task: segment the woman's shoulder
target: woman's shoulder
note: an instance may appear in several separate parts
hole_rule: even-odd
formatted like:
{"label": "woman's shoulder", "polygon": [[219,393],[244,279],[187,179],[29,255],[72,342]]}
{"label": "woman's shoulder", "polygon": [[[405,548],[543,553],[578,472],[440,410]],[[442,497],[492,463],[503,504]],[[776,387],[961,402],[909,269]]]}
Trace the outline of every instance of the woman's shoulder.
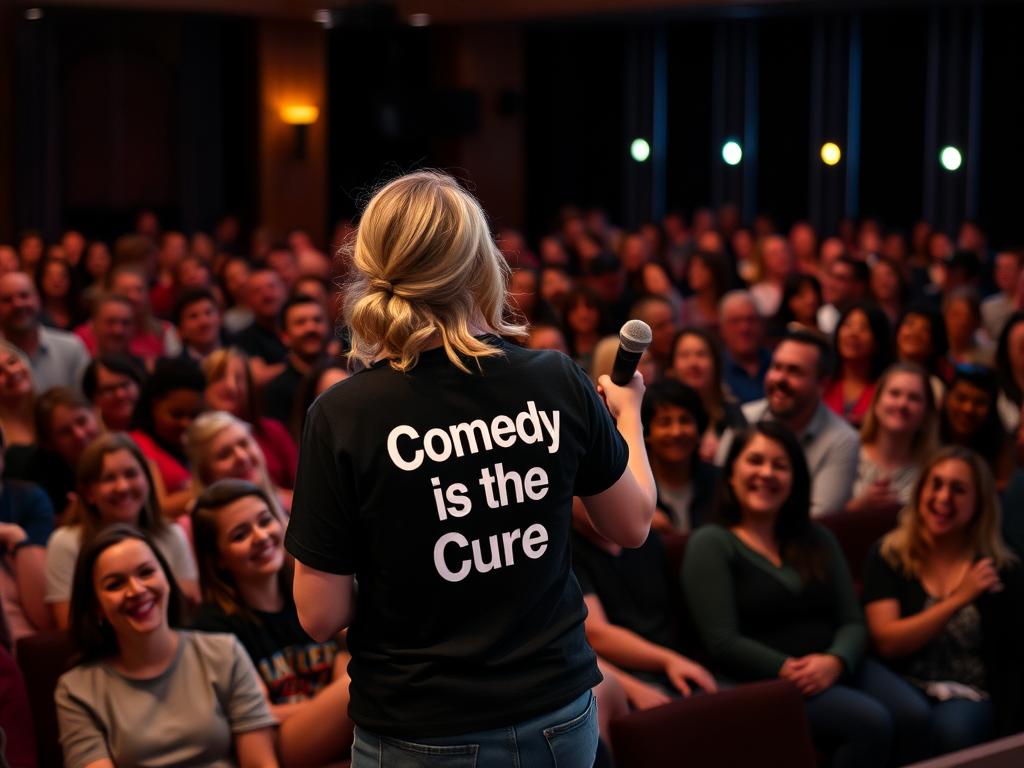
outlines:
{"label": "woman's shoulder", "polygon": [[239,641],[235,635],[226,631],[205,631],[190,629],[177,630],[183,644],[203,658],[216,664],[228,665],[238,654],[240,647]]}
{"label": "woman's shoulder", "polygon": [[82,531],[80,525],[62,525],[54,529],[49,538],[47,544],[47,549],[55,551],[68,550],[73,550],[76,554],[81,545]]}

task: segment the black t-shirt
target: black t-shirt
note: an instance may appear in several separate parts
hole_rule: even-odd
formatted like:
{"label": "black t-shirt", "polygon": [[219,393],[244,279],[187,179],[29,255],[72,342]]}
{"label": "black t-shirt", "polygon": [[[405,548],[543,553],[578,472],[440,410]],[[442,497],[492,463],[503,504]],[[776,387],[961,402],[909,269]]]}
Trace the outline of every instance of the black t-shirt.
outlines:
{"label": "black t-shirt", "polygon": [[660,536],[652,533],[639,549],[624,549],[617,555],[611,555],[574,530],[572,538],[573,568],[584,594],[593,594],[599,599],[609,622],[632,631],[649,641],[680,653],[686,653],[682,604],[676,581],[671,575]]}
{"label": "black t-shirt", "polygon": [[276,420],[288,426],[290,422],[295,398],[304,377],[293,365],[287,357],[284,371],[268,382],[263,393],[263,412],[265,416]]}
{"label": "black t-shirt", "polygon": [[288,353],[288,349],[275,330],[269,330],[254,321],[236,335],[234,343],[251,357],[258,357],[262,359],[268,364],[273,364],[284,361]]}
{"label": "black t-shirt", "polygon": [[286,547],[300,562],[322,571],[358,577],[358,604],[350,631],[351,716],[358,725],[385,735],[445,736],[508,725],[563,706],[600,680],[593,652],[585,642],[583,597],[571,570],[569,540],[572,496],[598,494],[614,484],[627,468],[627,449],[598,394],[582,370],[561,353],[525,350],[486,336],[504,354],[481,360],[483,372],[460,372],[439,349],[427,351],[412,371],[401,375],[382,362],[331,388],[312,405],[307,418]]}
{"label": "black t-shirt", "polygon": [[239,613],[229,614],[215,604],[205,602],[198,610],[193,621],[193,628],[209,632],[224,632],[234,634],[245,648],[268,690],[271,703],[282,704],[309,700],[332,681],[334,662],[340,648],[334,640],[319,644],[308,636],[300,625],[294,604],[289,593],[283,610],[275,613],[251,611],[253,619]]}

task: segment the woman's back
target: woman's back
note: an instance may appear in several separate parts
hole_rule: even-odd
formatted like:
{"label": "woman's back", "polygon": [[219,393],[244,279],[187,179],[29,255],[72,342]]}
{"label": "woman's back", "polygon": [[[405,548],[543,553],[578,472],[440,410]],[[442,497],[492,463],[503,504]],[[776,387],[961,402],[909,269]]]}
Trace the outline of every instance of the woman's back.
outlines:
{"label": "woman's back", "polygon": [[523,350],[493,337],[483,337],[503,354],[479,360],[484,373],[460,373],[439,348],[424,352],[410,373],[398,373],[382,362],[327,391],[314,405],[307,421],[307,444],[320,443],[321,450],[300,464],[295,503],[314,513],[292,520],[287,537],[288,548],[313,567],[333,573],[356,573],[359,585],[359,609],[350,631],[353,718],[364,728],[410,735],[463,733],[516,722],[564,703],[598,682],[593,653],[584,642],[582,596],[570,574],[568,539],[572,496],[598,494],[618,480],[626,466],[627,453],[586,375],[563,354]]}

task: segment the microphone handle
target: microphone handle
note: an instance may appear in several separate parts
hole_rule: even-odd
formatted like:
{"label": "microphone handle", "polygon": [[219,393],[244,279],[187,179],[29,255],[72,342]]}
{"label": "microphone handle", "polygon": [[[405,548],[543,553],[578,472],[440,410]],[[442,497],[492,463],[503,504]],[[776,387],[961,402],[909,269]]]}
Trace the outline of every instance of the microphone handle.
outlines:
{"label": "microphone handle", "polygon": [[617,351],[612,371],[610,377],[612,382],[619,386],[625,386],[633,377],[643,353],[641,352],[631,352],[620,346]]}

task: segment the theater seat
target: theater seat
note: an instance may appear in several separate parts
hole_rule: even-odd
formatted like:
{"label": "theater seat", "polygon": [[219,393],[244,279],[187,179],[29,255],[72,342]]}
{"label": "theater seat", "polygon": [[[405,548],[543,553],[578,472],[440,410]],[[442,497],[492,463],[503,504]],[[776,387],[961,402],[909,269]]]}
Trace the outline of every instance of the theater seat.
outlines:
{"label": "theater seat", "polygon": [[670,571],[674,578],[678,580],[685,551],[689,536],[689,533],[680,533],[672,532],[660,534],[663,546]]}
{"label": "theater seat", "polygon": [[869,552],[873,544],[896,525],[899,512],[881,511],[847,512],[843,511],[819,517],[818,522],[828,528],[836,537],[842,549],[859,594],[862,585],[863,569]]}
{"label": "theater seat", "polygon": [[73,666],[75,651],[68,632],[50,631],[27,636],[19,640],[17,646],[17,659],[26,683],[38,751],[40,768],[62,768],[63,762],[59,739],[54,694],[58,678]]}
{"label": "theater seat", "polygon": [[774,680],[743,685],[714,694],[681,699],[660,707],[631,714],[610,723],[614,756],[618,768],[691,768],[731,766],[757,766],[761,768],[815,768],[816,759],[801,695],[789,682]]}

